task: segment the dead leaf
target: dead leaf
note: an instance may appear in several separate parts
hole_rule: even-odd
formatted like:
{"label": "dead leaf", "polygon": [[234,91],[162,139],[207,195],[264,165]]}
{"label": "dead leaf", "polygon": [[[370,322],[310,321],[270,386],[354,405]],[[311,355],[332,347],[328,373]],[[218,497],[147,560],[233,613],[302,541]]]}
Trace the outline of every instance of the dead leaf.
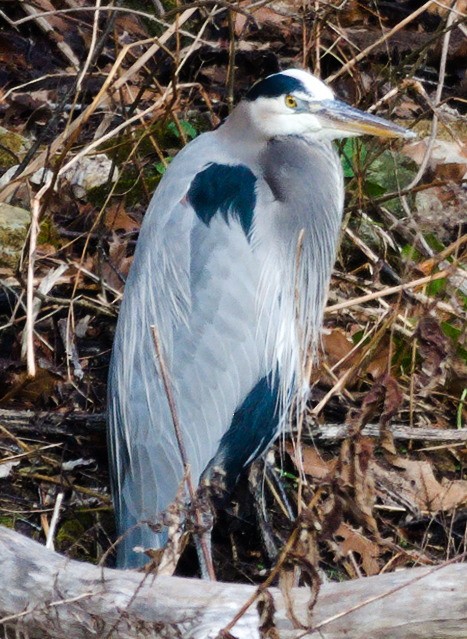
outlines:
{"label": "dead leaf", "polygon": [[101,275],[103,279],[110,287],[119,292],[123,291],[124,283],[129,271],[133,258],[127,256],[127,241],[121,238],[115,232],[109,242],[109,254],[111,262],[105,262],[101,264]]}
{"label": "dead leaf", "polygon": [[371,468],[374,445],[371,440],[358,435],[347,439],[342,443],[336,475],[341,489],[341,497],[344,501],[347,509],[355,519],[365,525],[373,532],[377,532],[377,525],[373,515],[373,509],[376,498],[375,482]]}
{"label": "dead leaf", "polygon": [[417,374],[417,380],[421,396],[426,396],[436,384],[445,384],[446,366],[448,355],[448,340],[442,331],[438,321],[434,317],[424,316],[419,322],[416,332],[418,339],[418,351],[423,361],[422,366],[422,373]]}
{"label": "dead leaf", "polygon": [[342,538],[336,540],[339,544],[342,555],[346,556],[351,552],[358,554],[360,556],[363,570],[367,576],[379,574],[380,568],[378,561],[380,553],[378,545],[366,537],[360,532],[343,522],[335,533],[335,538]]}
{"label": "dead leaf", "polygon": [[0,459],[0,479],[2,479],[6,478],[10,475],[12,471],[15,466],[19,465],[20,461],[8,461],[2,462]]}
{"label": "dead leaf", "polygon": [[104,218],[104,223],[107,228],[114,231],[120,230],[126,232],[132,232],[138,230],[140,226],[138,222],[127,212],[121,202],[113,204],[107,207]]}
{"label": "dead leaf", "polygon": [[322,339],[323,345],[323,349],[327,358],[328,364],[333,367],[343,359],[348,357],[354,347],[352,340],[346,335],[342,329],[336,328],[330,332],[324,334]]}
{"label": "dead leaf", "polygon": [[390,349],[389,340],[383,340],[377,347],[372,358],[366,366],[366,372],[375,380],[379,379],[382,376],[388,371],[389,367]]}
{"label": "dead leaf", "polygon": [[465,506],[467,502],[467,481],[463,480],[450,481],[443,479],[440,484],[435,477],[430,463],[426,461],[416,461],[397,457],[392,460],[394,470],[385,469],[377,464],[372,467],[372,472],[376,479],[379,493],[383,503],[388,503],[387,497],[390,493],[391,503],[396,503],[405,507],[414,514],[427,513],[435,514],[441,511],[445,512]]}
{"label": "dead leaf", "polygon": [[359,412],[354,411],[349,418],[349,434],[358,433],[375,415],[379,414],[379,420],[383,428],[386,427],[390,420],[398,411],[400,407],[401,397],[400,390],[396,380],[390,375],[385,375],[373,384],[372,389],[366,394]]}
{"label": "dead leaf", "polygon": [[[322,337],[323,355],[323,361],[327,366],[321,366],[313,370],[311,375],[310,382],[314,383],[318,381],[326,386],[333,386],[335,382],[335,377],[339,377],[358,362],[359,356],[357,352],[351,353],[354,348],[354,344],[341,328],[336,328],[324,333]],[[351,377],[354,384],[357,380],[357,374]],[[330,375],[326,370],[331,368],[334,375]],[[345,386],[352,386],[351,381]]]}
{"label": "dead leaf", "polygon": [[[327,462],[323,459],[316,448],[311,446],[302,445],[298,451],[289,441],[286,445],[286,450],[291,457],[295,465],[299,469],[303,469],[303,472],[308,476],[321,480],[332,474],[336,466],[336,460],[334,460]],[[301,460],[297,459],[298,452],[301,454]]]}
{"label": "dead leaf", "polygon": [[0,404],[5,405],[12,401],[21,402],[26,405],[36,407],[38,403],[40,404],[41,400],[49,398],[53,395],[58,384],[63,381],[61,377],[54,373],[44,368],[39,368],[36,373],[36,376],[32,378],[24,371],[12,375],[10,382],[10,389],[4,395],[0,397]]}
{"label": "dead leaf", "polygon": [[[447,171],[447,175],[451,175],[453,180],[457,182],[467,178],[467,143],[459,141],[450,141],[437,139],[431,148],[429,162],[428,166],[437,176],[441,176],[442,170]],[[403,153],[420,165],[423,161],[430,143],[430,138],[427,137],[422,140],[407,144],[403,147]]]}
{"label": "dead leaf", "polygon": [[404,475],[406,479],[416,490],[415,499],[420,505],[421,509],[433,513],[441,511],[449,511],[467,504],[467,481],[463,480],[451,481],[444,479],[439,483],[435,477],[430,463],[425,461],[417,461],[400,458],[396,462],[399,467],[404,468]]}

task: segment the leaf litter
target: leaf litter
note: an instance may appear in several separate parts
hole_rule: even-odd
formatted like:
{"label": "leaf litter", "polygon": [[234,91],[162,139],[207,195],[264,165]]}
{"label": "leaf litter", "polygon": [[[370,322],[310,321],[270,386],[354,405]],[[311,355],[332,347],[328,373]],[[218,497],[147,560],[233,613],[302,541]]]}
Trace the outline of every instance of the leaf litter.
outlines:
{"label": "leaf litter", "polygon": [[[94,6],[86,0],[75,15],[48,1],[36,3],[33,16],[12,5],[7,28],[0,33],[0,160],[1,200],[30,213],[39,194],[39,233],[33,257],[28,258],[28,236],[12,249],[16,258],[0,265],[0,422],[1,522],[44,541],[50,516],[37,510],[49,508],[59,491],[66,492],[57,533],[57,549],[94,562],[103,559],[114,535],[108,483],[104,423],[106,378],[115,321],[143,215],[153,191],[172,156],[192,137],[215,126],[255,79],[288,66],[305,65],[332,82],[338,96],[414,128],[421,134],[418,141],[386,147],[379,141],[347,141],[340,147],[348,192],[343,238],[332,282],[319,362],[311,373],[312,390],[307,413],[291,420],[291,437],[260,461],[258,499],[252,498],[246,478],[241,479],[231,502],[218,511],[213,543],[217,575],[227,581],[278,579],[286,594],[294,584],[312,581],[314,598],[321,580],[353,578],[416,564],[434,564],[465,551],[467,494],[466,464],[467,438],[453,438],[465,431],[466,368],[465,321],[465,142],[465,65],[459,27],[451,29],[445,65],[440,51],[452,7],[411,14],[409,3],[373,3],[371,9],[359,3],[344,3],[341,8],[321,1],[303,11],[292,2],[240,3],[239,7],[166,10],[164,17],[152,10],[105,11],[106,25],[98,21],[98,44],[93,44]],[[190,544],[179,562],[179,575],[197,573]],[[27,335],[27,289],[32,286],[36,295],[33,331]],[[330,441],[319,434],[335,423],[345,428],[345,439]],[[38,371],[33,379],[25,361],[32,342]],[[42,287],[62,264],[65,268],[50,287]],[[33,259],[33,280],[27,281],[29,259]],[[75,69],[78,60],[87,60],[83,74]],[[412,436],[402,439],[393,436],[406,430]],[[48,178],[53,188],[39,191]],[[443,100],[435,102],[439,86]],[[175,78],[175,91],[166,89]]]}

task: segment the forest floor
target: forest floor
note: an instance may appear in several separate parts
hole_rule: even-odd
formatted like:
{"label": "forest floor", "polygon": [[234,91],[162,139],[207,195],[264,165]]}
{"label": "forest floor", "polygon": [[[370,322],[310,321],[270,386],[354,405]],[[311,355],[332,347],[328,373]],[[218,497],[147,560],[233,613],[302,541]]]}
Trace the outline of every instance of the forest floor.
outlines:
{"label": "forest floor", "polygon": [[[409,127],[418,133],[416,141],[351,140],[339,145],[345,172],[347,197],[341,244],[326,310],[322,355],[312,375],[312,392],[305,420],[291,420],[291,434],[241,480],[229,505],[219,513],[214,538],[215,567],[220,580],[260,582],[275,569],[278,553],[286,547],[277,575],[286,580],[319,574],[321,579],[348,579],[416,565],[437,565],[447,560],[465,560],[467,549],[467,468],[465,311],[467,298],[465,267],[467,41],[466,2],[374,1],[365,6],[356,1],[199,2],[188,4],[118,2],[112,7],[83,0],[10,1],[0,11],[0,417],[0,522],[42,542],[51,537],[57,550],[75,558],[112,565],[113,524],[105,436],[106,376],[118,310],[142,219],[151,195],[171,158],[192,138],[218,124],[255,80],[290,66],[306,67],[327,81],[341,99]],[[180,563],[178,574],[197,574],[195,554],[189,544]]]}

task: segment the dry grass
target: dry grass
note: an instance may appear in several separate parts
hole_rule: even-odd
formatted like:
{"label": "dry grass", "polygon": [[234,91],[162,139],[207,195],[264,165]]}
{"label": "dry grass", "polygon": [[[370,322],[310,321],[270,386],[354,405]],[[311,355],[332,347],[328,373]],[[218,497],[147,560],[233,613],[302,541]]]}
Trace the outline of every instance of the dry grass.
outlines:
{"label": "dry grass", "polygon": [[[427,2],[415,11],[389,16],[376,1],[368,9],[355,2],[252,3],[198,2],[158,14],[154,11],[96,5],[55,9],[44,1],[16,6],[8,18],[4,13],[3,50],[6,84],[1,90],[3,126],[27,139],[25,151],[12,150],[5,138],[2,170],[20,164],[0,192],[0,200],[31,211],[31,222],[18,263],[2,266],[0,394],[3,466],[10,470],[0,502],[0,521],[40,538],[47,537],[58,493],[66,495],[61,510],[55,510],[57,548],[97,562],[109,546],[112,533],[102,421],[107,366],[116,316],[142,216],[165,165],[192,135],[213,127],[256,77],[293,65],[304,65],[327,78],[341,97],[415,127],[427,142],[415,164],[401,153],[400,145],[389,149],[374,141],[344,146],[348,198],[342,245],[331,288],[321,368],[313,373],[313,395],[308,416],[292,426],[301,437],[271,453],[265,486],[253,487],[256,501],[245,496],[246,482],[240,485],[232,507],[221,516],[216,549],[217,570],[223,579],[258,579],[278,574],[274,556],[285,545],[277,565],[290,580],[323,569],[332,577],[359,576],[410,564],[439,562],[465,551],[465,439],[450,436],[464,427],[466,370],[463,337],[466,287],[463,266],[466,239],[462,227],[461,161],[433,161],[434,146],[440,138],[455,146],[465,131],[460,80],[452,70],[461,58],[458,34],[464,32],[461,2],[439,14],[439,3]],[[78,191],[72,175],[86,160],[105,153],[107,179],[95,189]],[[320,439],[328,423],[347,424],[345,443]],[[97,416],[96,428],[72,420],[75,415]],[[393,440],[391,421],[411,438]],[[380,427],[380,438],[365,429],[370,421]],[[427,204],[440,210],[434,222],[426,212]],[[192,572],[189,550],[180,570]],[[18,418],[23,409],[35,410],[35,417]],[[424,445],[438,435],[439,447]],[[35,44],[29,52],[24,45],[31,36]],[[267,515],[256,507],[265,498]],[[69,421],[58,428],[57,415]]]}

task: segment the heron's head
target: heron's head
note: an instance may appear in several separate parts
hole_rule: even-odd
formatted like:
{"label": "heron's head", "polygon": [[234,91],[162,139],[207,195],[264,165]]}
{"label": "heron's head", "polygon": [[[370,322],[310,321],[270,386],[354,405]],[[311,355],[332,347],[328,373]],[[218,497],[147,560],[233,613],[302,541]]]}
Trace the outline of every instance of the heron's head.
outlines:
{"label": "heron's head", "polygon": [[336,99],[330,88],[317,78],[302,70],[292,69],[271,75],[253,85],[245,97],[245,104],[252,122],[263,137],[270,138],[285,135],[305,135],[319,139],[335,139],[367,134],[390,138],[414,138],[414,133],[383,119],[352,107]]}

